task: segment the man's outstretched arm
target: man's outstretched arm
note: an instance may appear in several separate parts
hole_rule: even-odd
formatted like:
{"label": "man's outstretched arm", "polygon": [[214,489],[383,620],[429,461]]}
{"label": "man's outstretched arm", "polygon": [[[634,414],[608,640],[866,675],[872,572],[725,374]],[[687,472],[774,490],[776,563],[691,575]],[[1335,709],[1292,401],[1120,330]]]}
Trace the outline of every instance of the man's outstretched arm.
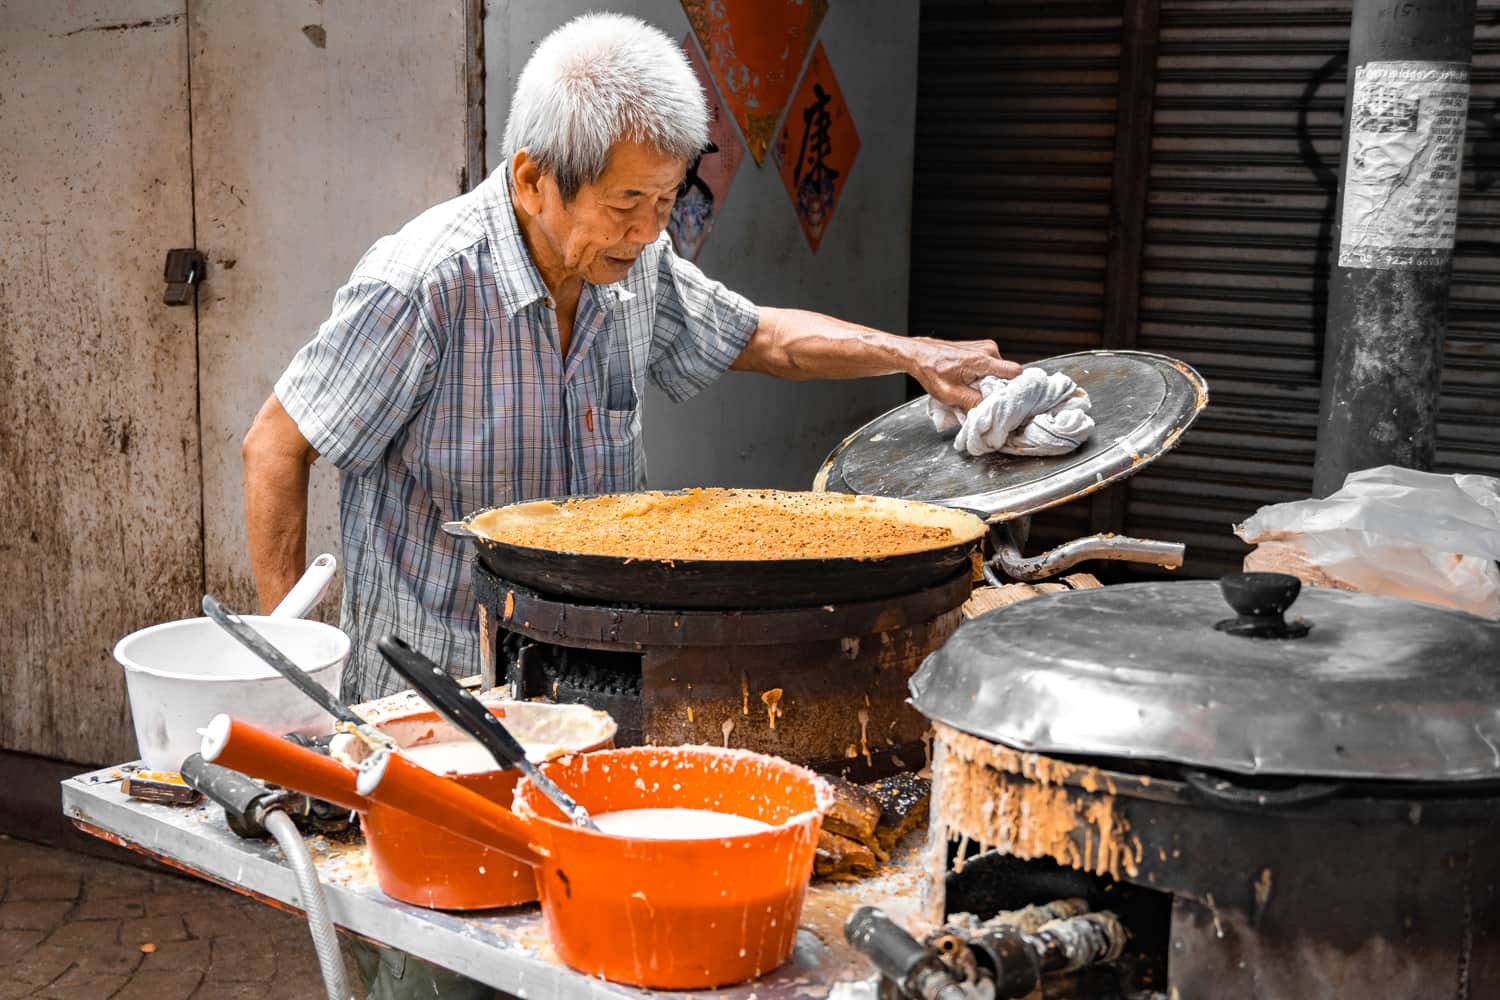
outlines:
{"label": "man's outstretched arm", "polygon": [[899,336],[809,311],[760,307],[758,327],[732,367],[737,371],[753,371],[793,380],[854,378],[904,373],[913,377],[938,401],[967,409],[978,403],[981,395],[971,386],[984,376],[1011,378],[1020,372],[1019,364],[1003,359],[993,341],[944,341],[928,338]]}

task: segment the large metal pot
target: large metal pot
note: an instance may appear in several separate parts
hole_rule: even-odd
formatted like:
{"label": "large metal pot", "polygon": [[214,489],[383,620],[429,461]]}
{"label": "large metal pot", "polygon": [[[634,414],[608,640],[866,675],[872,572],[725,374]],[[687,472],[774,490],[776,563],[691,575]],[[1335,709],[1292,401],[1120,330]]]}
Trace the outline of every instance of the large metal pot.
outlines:
{"label": "large metal pot", "polygon": [[1169,977],[1174,996],[1222,999],[1355,996],[1426,998],[1500,995],[1500,730],[1500,624],[1459,612],[1390,598],[1317,589],[1304,593],[1291,620],[1284,613],[1298,591],[1295,578],[1247,573],[1225,582],[1237,617],[1211,582],[1136,584],[1041,597],[992,612],[964,625],[912,680],[913,704],[937,722],[932,819],[937,837],[965,838],[1019,858],[1050,860],[1066,867],[1172,894]]}

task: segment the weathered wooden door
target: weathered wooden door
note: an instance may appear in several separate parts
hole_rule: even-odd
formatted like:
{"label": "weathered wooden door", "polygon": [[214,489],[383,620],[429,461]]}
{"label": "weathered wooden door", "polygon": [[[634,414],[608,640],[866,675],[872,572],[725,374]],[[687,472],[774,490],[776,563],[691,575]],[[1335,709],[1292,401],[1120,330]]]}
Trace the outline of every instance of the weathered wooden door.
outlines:
{"label": "weathered wooden door", "polygon": [[109,659],[111,640],[143,625],[191,614],[201,589],[203,549],[194,309],[162,304],[165,250],[193,245],[189,128],[187,25],[183,0],[9,0],[0,6],[0,445],[0,748],[73,760],[113,760],[134,750],[121,671]]}
{"label": "weathered wooden door", "polygon": [[[414,4],[399,0],[191,0],[193,158],[198,245],[210,258],[211,275],[198,295],[206,584],[240,608],[254,605],[243,523],[240,440],[292,356],[328,316],[334,294],[368,246],[429,207],[462,193],[477,170],[466,170],[468,85],[465,33],[473,4],[463,0]],[[321,462],[312,471],[308,554],[338,551],[336,472]],[[336,592],[325,599],[322,615],[337,622]]]}
{"label": "weathered wooden door", "polygon": [[[122,673],[109,656],[115,640],[144,625],[194,615],[205,588],[239,608],[253,607],[241,503],[239,441],[276,377],[326,316],[333,296],[367,246],[425,208],[458,194],[481,173],[477,75],[478,0],[412,4],[399,0],[0,0],[0,446],[0,749],[88,763],[129,759],[136,753]],[[208,277],[187,307],[162,305],[165,250],[195,246],[208,257]],[[336,475],[319,467],[314,477],[309,549],[337,552]]]}

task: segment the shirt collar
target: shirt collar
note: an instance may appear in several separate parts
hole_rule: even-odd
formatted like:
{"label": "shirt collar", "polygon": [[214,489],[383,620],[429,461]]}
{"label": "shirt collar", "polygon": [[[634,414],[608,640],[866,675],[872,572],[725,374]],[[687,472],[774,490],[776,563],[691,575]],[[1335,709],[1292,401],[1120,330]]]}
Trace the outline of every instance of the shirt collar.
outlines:
{"label": "shirt collar", "polygon": [[522,236],[512,203],[509,173],[503,169],[493,172],[480,186],[483,225],[497,259],[496,278],[504,307],[509,315],[515,315],[534,302],[549,299],[550,295]]}
{"label": "shirt collar", "polygon": [[624,287],[624,281],[615,283],[606,285],[597,285],[585,283],[585,289],[596,307],[600,312],[608,314],[617,306],[632,301],[637,295]]}

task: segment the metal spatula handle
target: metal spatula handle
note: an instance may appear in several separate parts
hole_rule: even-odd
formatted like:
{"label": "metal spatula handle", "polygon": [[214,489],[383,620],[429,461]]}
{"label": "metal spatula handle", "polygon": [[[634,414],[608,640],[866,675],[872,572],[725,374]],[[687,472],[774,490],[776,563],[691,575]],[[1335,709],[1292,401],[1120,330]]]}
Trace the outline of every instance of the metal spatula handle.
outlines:
{"label": "metal spatula handle", "polygon": [[377,641],[378,649],[395,670],[406,680],[446,719],[479,742],[501,767],[516,766],[577,826],[598,829],[585,810],[527,759],[524,749],[498,718],[489,711],[434,662],[396,636],[388,635]]}
{"label": "metal spatula handle", "polygon": [[202,608],[206,615],[275,670],[337,720],[363,726],[363,720],[334,697],[239,616],[225,607],[213,596],[205,595],[202,600]]}

